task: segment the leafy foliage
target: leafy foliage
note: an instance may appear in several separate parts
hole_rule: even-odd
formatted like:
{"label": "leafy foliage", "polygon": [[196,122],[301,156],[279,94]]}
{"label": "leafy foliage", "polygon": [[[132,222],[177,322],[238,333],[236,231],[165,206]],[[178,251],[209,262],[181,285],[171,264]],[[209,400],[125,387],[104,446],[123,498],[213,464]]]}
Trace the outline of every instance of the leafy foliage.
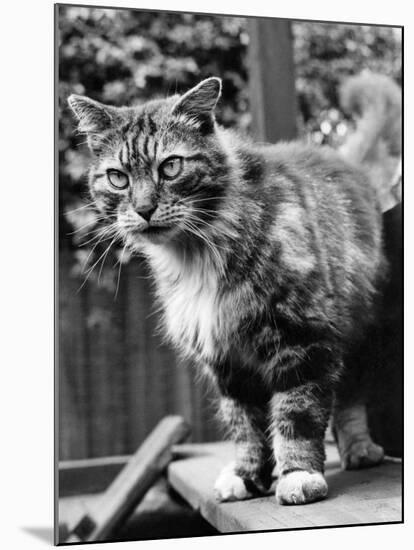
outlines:
{"label": "leafy foliage", "polygon": [[[249,40],[247,19],[241,18],[118,9],[84,8],[60,5],[59,10],[59,146],[60,189],[59,194],[61,218],[60,227],[60,244],[74,248],[74,257],[89,264],[106,249],[99,248],[91,255],[89,244],[81,252],[77,246],[87,240],[96,223],[93,212],[81,205],[88,201],[85,176],[89,155],[83,140],[74,130],[75,123],[65,101],[70,93],[86,94],[100,101],[116,105],[132,104],[186,90],[207,76],[218,75],[223,79],[223,97],[218,108],[218,119],[221,124],[248,130],[250,121],[249,109],[247,51]],[[299,108],[298,132],[317,142],[336,145],[348,130],[346,118],[338,106],[337,89],[339,81],[345,76],[369,68],[401,80],[401,32],[394,28],[299,22],[294,22],[293,27],[296,84]]]}

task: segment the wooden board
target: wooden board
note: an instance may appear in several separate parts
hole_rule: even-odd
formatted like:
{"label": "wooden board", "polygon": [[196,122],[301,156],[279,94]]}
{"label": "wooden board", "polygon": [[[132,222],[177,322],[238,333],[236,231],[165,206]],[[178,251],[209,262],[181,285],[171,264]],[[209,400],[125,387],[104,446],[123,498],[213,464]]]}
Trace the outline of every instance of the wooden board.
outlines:
{"label": "wooden board", "polygon": [[80,521],[72,527],[67,542],[105,541],[128,516],[160,476],[172,458],[172,446],[185,440],[190,432],[189,426],[179,415],[165,417],[150,434],[125,466],[102,495],[98,503],[86,510]]}
{"label": "wooden board", "polygon": [[[179,497],[171,494],[166,478],[162,477],[150,489],[125,522],[117,528],[107,540],[113,541],[134,540],[145,540],[162,538],[200,536],[217,534],[217,531]],[[62,545],[67,538],[70,525],[74,525],[82,516],[86,510],[98,505],[101,495],[96,493],[94,494],[81,494],[63,497],[59,499],[59,540]],[[88,468],[89,472],[99,477],[100,471]]]}
{"label": "wooden board", "polygon": [[327,500],[302,506],[284,506],[277,504],[273,495],[239,502],[218,503],[214,498],[213,489],[214,482],[222,466],[234,458],[234,446],[229,443],[213,443],[209,444],[193,444],[177,446],[177,459],[168,466],[168,479],[173,488],[216,529],[221,532],[234,532],[272,530],[372,523],[402,522],[401,463],[389,460],[380,466],[365,470],[343,472],[340,468],[339,459],[335,446],[328,442],[327,449],[326,476],[329,484],[329,494]]}

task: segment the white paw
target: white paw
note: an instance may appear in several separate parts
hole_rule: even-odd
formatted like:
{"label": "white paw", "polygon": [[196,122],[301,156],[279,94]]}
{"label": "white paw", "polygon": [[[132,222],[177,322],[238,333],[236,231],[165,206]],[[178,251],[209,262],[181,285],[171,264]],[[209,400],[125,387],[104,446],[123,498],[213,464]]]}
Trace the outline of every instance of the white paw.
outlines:
{"label": "white paw", "polygon": [[347,470],[365,468],[374,466],[382,462],[384,455],[384,451],[382,447],[372,442],[373,441],[369,438],[363,440],[354,442],[341,457],[342,467]]}
{"label": "white paw", "polygon": [[232,462],[222,469],[222,470],[214,485],[214,491],[216,499],[220,501],[232,501],[250,498],[252,495],[246,488],[243,479],[235,473],[235,462]]}
{"label": "white paw", "polygon": [[328,486],[322,474],[318,472],[311,473],[306,471],[294,471],[281,477],[277,484],[276,493],[276,499],[281,504],[304,504],[325,498],[328,491]]}

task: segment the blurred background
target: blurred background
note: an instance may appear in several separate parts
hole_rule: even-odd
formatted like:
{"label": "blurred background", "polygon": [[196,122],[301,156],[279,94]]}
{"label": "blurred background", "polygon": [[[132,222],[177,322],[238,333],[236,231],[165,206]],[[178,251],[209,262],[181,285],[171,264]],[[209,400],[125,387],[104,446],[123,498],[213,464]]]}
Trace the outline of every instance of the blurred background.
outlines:
{"label": "blurred background", "polygon": [[217,110],[218,122],[225,126],[236,127],[260,140],[274,141],[296,137],[338,147],[354,123],[338,107],[338,83],[345,77],[367,68],[390,76],[401,84],[401,28],[256,19],[115,9],[85,8],[59,5],[58,10],[59,86],[59,372],[59,460],[131,454],[162,417],[171,413],[182,415],[192,424],[192,441],[208,441],[221,439],[220,425],[214,419],[213,397],[192,366],[181,362],[156,333],[157,317],[153,304],[149,274],[141,258],[120,257],[120,250],[93,242],[97,223],[88,196],[86,175],[89,156],[84,136],[77,135],[73,118],[65,99],[72,93],[85,94],[97,100],[120,106],[185,91],[207,76],[215,75],[223,78],[223,95]]}

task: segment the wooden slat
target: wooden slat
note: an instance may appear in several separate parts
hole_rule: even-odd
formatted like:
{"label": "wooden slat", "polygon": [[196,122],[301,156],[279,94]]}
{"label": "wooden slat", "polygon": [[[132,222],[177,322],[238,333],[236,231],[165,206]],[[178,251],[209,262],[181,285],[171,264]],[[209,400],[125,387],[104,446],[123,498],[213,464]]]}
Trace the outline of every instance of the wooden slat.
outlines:
{"label": "wooden slat", "polygon": [[133,509],[142,499],[148,490],[157,480],[172,458],[172,445],[182,441],[189,435],[189,426],[179,416],[169,416],[162,420],[99,499],[94,506],[87,510],[81,520],[71,529],[71,533],[68,538],[68,542],[102,541],[107,539],[114,530],[123,522]]}
{"label": "wooden slat", "polygon": [[401,508],[401,464],[390,461],[372,469],[344,472],[340,468],[339,459],[334,445],[328,443],[327,452],[326,475],[329,487],[329,494],[326,500],[304,506],[284,506],[277,504],[273,495],[239,502],[218,503],[214,498],[213,489],[214,482],[221,468],[234,457],[234,447],[229,443],[215,443],[200,445],[184,445],[179,448],[183,456],[182,460],[176,460],[168,467],[168,479],[175,490],[214,527],[221,532],[253,531],[340,525],[352,525],[368,523],[397,522],[402,521]]}
{"label": "wooden slat", "polygon": [[123,450],[128,452],[136,447],[141,443],[143,438],[152,428],[156,424],[157,418],[150,419],[152,411],[146,407],[146,397],[148,393],[148,347],[152,344],[146,340],[145,326],[151,309],[151,295],[148,283],[144,277],[148,274],[144,272],[142,261],[138,260],[122,268],[120,283],[127,286],[127,299],[125,305],[125,346],[124,353],[127,358],[128,368],[127,395],[123,405],[124,411],[128,418],[127,448]]}
{"label": "wooden slat", "polygon": [[[216,530],[207,523],[203,518],[176,495],[171,492],[166,479],[163,475],[150,489],[125,522],[113,532],[109,540],[113,541],[130,540],[143,540],[163,538],[197,536],[217,534]],[[66,540],[69,533],[68,526],[73,525],[80,519],[86,510],[99,504],[100,495],[81,494],[77,496],[69,496],[59,499],[59,542],[62,543]]]}
{"label": "wooden slat", "polygon": [[90,417],[88,407],[88,395],[89,387],[87,363],[87,354],[85,337],[86,311],[86,296],[76,293],[82,281],[71,274],[72,265],[69,253],[63,250],[59,254],[59,306],[58,329],[59,363],[58,367],[59,393],[59,401],[57,405],[59,409],[59,458],[82,458],[90,455],[88,422]]}
{"label": "wooden slat", "polygon": [[90,381],[90,392],[88,399],[91,415],[90,441],[92,456],[104,456],[112,454],[120,454],[124,453],[122,437],[124,425],[123,426],[122,410],[119,406],[122,401],[122,393],[124,360],[122,356],[123,332],[119,311],[121,304],[121,300],[114,302],[114,292],[104,286],[101,281],[99,286],[92,280],[85,285],[88,298],[87,331],[88,359],[86,367],[89,371]]}

